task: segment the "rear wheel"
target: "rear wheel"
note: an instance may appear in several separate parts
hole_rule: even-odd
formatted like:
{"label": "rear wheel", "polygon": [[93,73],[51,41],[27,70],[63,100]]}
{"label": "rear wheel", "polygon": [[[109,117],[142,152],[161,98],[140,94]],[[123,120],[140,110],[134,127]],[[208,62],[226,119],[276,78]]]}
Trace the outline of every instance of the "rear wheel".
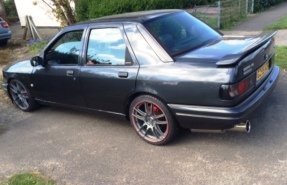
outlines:
{"label": "rear wheel", "polygon": [[24,111],[30,111],[34,110],[37,106],[37,105],[27,88],[18,80],[14,79],[12,79],[9,83],[9,92],[13,102],[17,107]]}
{"label": "rear wheel", "polygon": [[133,100],[131,104],[129,112],[130,116],[131,123],[139,136],[144,140],[152,144],[158,145],[162,145],[167,143],[173,139],[175,135],[177,130],[177,126],[167,108],[161,101],[154,97],[147,95],[142,95]]}

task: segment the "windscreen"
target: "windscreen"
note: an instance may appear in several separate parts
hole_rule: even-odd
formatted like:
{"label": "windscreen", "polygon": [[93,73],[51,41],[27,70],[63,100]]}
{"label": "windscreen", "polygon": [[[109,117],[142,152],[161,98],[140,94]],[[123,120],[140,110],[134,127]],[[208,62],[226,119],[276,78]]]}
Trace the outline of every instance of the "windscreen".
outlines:
{"label": "windscreen", "polygon": [[172,14],[155,18],[144,23],[144,25],[155,38],[165,49],[168,52],[173,56],[191,50],[201,47],[210,43],[221,39],[222,37],[220,34],[199,20],[189,14],[189,13],[183,11],[176,13]]}

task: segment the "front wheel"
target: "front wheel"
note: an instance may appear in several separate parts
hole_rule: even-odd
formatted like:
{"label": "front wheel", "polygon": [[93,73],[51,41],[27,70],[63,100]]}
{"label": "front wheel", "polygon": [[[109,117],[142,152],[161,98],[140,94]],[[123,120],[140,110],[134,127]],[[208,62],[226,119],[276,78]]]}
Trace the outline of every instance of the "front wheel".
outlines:
{"label": "front wheel", "polygon": [[131,104],[129,112],[131,123],[139,136],[144,140],[152,144],[157,145],[162,145],[167,143],[173,139],[176,134],[177,126],[167,108],[161,101],[154,97],[147,95],[143,95],[134,99]]}
{"label": "front wheel", "polygon": [[9,83],[9,92],[13,102],[17,107],[24,111],[30,111],[34,110],[37,106],[37,105],[27,88],[18,80],[14,79],[12,79]]}

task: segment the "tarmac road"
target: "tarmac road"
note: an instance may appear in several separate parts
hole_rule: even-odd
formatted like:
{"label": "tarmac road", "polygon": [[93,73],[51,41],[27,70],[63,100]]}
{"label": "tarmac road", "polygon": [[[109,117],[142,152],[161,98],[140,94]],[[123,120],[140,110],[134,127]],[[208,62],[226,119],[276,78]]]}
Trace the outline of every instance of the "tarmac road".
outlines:
{"label": "tarmac road", "polygon": [[[274,184],[278,185],[287,184],[287,116],[286,112],[287,98],[287,72],[282,72],[278,86],[269,98],[254,113],[250,119],[253,125],[251,134],[230,132],[223,134],[208,134],[184,132],[173,142],[169,145],[160,147],[147,144],[138,137],[128,122],[123,119],[109,115],[52,107],[43,107],[32,113],[23,113],[13,107],[11,103],[7,102],[7,110],[1,109],[0,116],[2,121],[6,121],[0,133],[0,178],[10,175],[16,172],[37,170],[54,179],[60,184],[176,184]],[[12,113],[13,117],[8,117]]]}
{"label": "tarmac road", "polygon": [[[44,174],[54,179],[60,184],[153,184],[216,184],[226,184],[283,185],[287,184],[287,83],[287,72],[282,71],[280,80],[277,87],[268,99],[255,111],[250,119],[252,126],[251,134],[228,132],[224,134],[210,134],[183,132],[170,145],[159,147],[148,144],[141,140],[127,121],[119,117],[103,114],[51,107],[43,107],[32,113],[24,113],[17,109],[6,99],[0,99],[0,179],[17,172],[28,171],[40,171]],[[281,30],[277,35],[276,45],[287,45],[286,38],[286,30]],[[242,24],[243,29],[236,28],[232,33],[237,34],[247,31],[247,35],[251,34],[248,26]],[[256,15],[248,25],[256,25],[254,30],[258,30],[258,16]],[[23,33],[16,25],[14,29],[19,31],[19,39]],[[269,19],[264,19],[266,25],[271,23]],[[276,13],[278,9],[271,9]]]}

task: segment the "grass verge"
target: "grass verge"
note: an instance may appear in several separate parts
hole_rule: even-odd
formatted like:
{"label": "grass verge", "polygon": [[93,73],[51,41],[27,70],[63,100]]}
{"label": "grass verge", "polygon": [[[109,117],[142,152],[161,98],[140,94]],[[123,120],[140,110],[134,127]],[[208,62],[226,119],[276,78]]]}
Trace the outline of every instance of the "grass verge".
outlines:
{"label": "grass verge", "polygon": [[287,29],[287,16],[284,17],[280,19],[274,23],[264,28],[264,30],[274,30]]}
{"label": "grass verge", "polygon": [[55,181],[52,180],[44,176],[37,172],[32,172],[34,173],[25,172],[27,173],[22,173],[16,174],[10,177],[6,180],[2,182],[0,182],[0,185],[55,185]]}
{"label": "grass verge", "polygon": [[214,28],[217,28],[217,17],[213,17],[205,16],[203,13],[199,12],[193,12],[192,15],[204,22],[208,24],[210,26]]}
{"label": "grass verge", "polygon": [[286,70],[287,68],[287,46],[277,46],[276,48],[275,61],[276,65],[277,65],[282,69]]}
{"label": "grass verge", "polygon": [[241,17],[228,21],[222,22],[220,26],[222,30],[229,31],[233,29],[236,25],[238,25],[242,23],[250,17],[251,16],[243,16],[245,17]]}

